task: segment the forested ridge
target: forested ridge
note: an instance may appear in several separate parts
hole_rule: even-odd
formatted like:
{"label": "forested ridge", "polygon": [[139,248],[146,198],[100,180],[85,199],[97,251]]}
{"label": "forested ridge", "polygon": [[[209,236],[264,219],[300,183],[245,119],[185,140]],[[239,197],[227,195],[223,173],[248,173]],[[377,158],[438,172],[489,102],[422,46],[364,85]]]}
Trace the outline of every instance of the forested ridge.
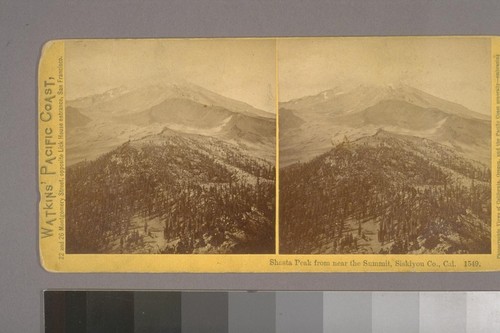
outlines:
{"label": "forested ridge", "polygon": [[380,131],[376,134],[351,142],[347,139],[327,152],[306,163],[298,163],[280,169],[280,253],[490,253],[490,225],[491,221],[490,172],[488,167],[478,162],[462,157],[451,148],[429,140]]}
{"label": "forested ridge", "polygon": [[[272,253],[274,249],[275,189],[275,167],[267,161],[248,155],[237,147],[214,138],[198,135],[184,135],[166,129],[161,134],[126,143],[92,161],[81,162],[68,168],[66,181],[67,197],[66,211],[67,227],[67,253],[140,253],[146,251],[160,253]],[[160,224],[161,230],[153,230],[153,221]]]}

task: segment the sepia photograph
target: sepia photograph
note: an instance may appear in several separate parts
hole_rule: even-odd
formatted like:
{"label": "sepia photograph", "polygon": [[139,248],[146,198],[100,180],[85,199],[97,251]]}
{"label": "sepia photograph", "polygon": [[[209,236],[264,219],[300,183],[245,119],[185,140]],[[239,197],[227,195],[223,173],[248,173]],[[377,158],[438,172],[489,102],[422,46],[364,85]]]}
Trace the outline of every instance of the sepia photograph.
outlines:
{"label": "sepia photograph", "polygon": [[279,210],[280,254],[491,254],[491,50],[489,38],[449,38],[445,37],[383,38],[330,38],[278,40],[279,84]]}
{"label": "sepia photograph", "polygon": [[77,40],[65,42],[66,204],[66,254],[247,254],[275,252],[276,79],[275,40],[235,39],[193,39],[173,40],[158,39],[154,40]]}

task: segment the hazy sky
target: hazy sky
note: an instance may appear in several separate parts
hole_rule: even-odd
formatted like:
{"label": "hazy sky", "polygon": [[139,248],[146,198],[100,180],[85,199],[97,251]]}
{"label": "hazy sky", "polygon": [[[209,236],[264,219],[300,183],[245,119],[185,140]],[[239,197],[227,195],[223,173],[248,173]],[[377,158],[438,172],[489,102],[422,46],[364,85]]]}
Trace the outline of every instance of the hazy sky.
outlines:
{"label": "hazy sky", "polygon": [[490,115],[491,92],[490,71],[490,45],[489,38],[405,38],[398,37],[394,38],[351,38],[283,39],[278,41],[279,77],[279,101],[287,101],[291,99],[315,94],[334,87],[349,88],[360,84],[395,85],[403,83],[425,91],[437,96],[463,105],[477,112]]}
{"label": "hazy sky", "polygon": [[164,79],[174,81],[180,79],[196,84],[225,96],[242,101],[266,111],[275,112],[275,84],[276,78],[275,41],[271,39],[253,39],[187,40],[157,40],[93,40],[69,41],[65,42],[66,76],[66,92],[67,100],[98,93],[121,86],[133,88],[151,80]]}

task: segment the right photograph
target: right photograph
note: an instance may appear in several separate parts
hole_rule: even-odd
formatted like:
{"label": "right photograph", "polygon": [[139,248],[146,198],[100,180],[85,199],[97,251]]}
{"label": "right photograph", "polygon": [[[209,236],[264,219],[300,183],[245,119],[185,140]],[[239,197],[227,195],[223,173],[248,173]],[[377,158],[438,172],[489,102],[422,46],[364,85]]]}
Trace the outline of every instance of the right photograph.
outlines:
{"label": "right photograph", "polygon": [[279,243],[281,254],[491,254],[491,43],[490,38],[397,37],[371,38],[349,38],[281,39],[277,40],[279,88]]}

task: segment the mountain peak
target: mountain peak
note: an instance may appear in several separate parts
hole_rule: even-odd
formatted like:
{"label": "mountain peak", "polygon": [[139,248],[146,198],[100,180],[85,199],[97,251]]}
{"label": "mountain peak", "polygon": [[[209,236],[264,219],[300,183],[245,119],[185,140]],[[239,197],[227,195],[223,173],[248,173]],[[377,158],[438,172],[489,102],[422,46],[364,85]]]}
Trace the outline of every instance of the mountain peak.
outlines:
{"label": "mountain peak", "polygon": [[107,90],[103,93],[102,94],[102,95],[107,96],[111,98],[118,96],[127,92],[128,92],[129,88],[124,85],[121,85],[121,86]]}
{"label": "mountain peak", "polygon": [[391,134],[391,133],[387,131],[382,128],[378,128],[378,129],[374,135],[372,136],[376,137],[387,136]]}
{"label": "mountain peak", "polygon": [[353,114],[364,110],[385,100],[403,101],[422,108],[431,109],[438,109],[448,114],[458,116],[469,119],[476,119],[487,120],[490,118],[483,114],[475,112],[460,104],[441,98],[409,85],[401,82],[397,82],[384,85],[369,84],[360,84],[351,89],[346,89],[345,91],[338,87],[323,91],[315,95],[307,96],[282,103],[281,106],[288,109],[304,112],[319,114],[323,113],[328,116],[334,116],[346,114]]}
{"label": "mountain peak", "polygon": [[342,89],[339,87],[333,87],[335,88],[328,89],[321,92],[316,95],[317,96],[324,99],[325,100],[330,99],[336,96],[342,95],[344,93]]}

